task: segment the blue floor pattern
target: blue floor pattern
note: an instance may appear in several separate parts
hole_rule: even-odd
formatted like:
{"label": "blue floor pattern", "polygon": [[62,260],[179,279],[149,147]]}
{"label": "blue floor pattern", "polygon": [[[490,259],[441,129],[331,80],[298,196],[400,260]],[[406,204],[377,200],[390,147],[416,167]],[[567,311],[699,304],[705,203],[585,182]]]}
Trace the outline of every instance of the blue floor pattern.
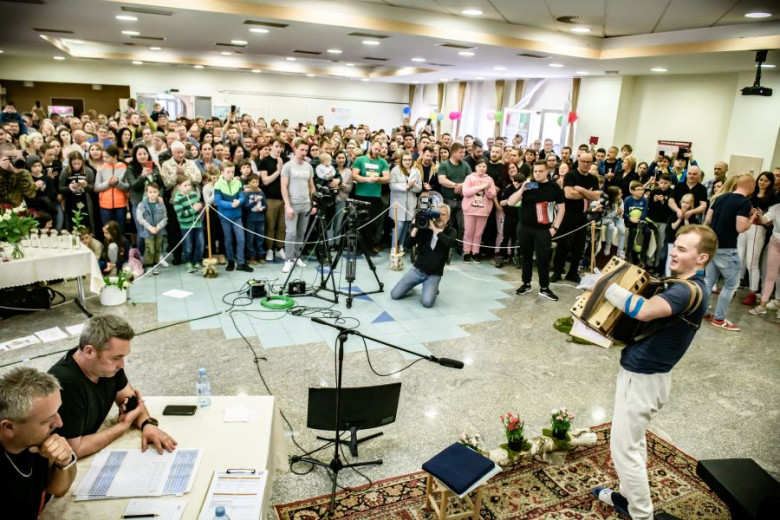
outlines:
{"label": "blue floor pattern", "polygon": [[[432,354],[423,344],[435,340],[455,339],[470,336],[460,325],[499,320],[490,310],[505,308],[500,300],[511,297],[506,291],[514,287],[502,279],[503,271],[494,267],[491,262],[467,264],[456,258],[446,267],[436,304],[427,310],[420,303],[420,287],[416,288],[403,300],[391,300],[390,290],[410,266],[409,257],[405,258],[405,271],[391,271],[388,266],[388,253],[384,252],[372,258],[377,274],[384,285],[384,291],[355,297],[350,310],[346,306],[346,296],[340,293],[336,304],[312,297],[296,297],[296,304],[314,307],[330,307],[341,312],[343,318],[351,318],[343,326],[355,327],[358,323],[360,332],[426,355]],[[191,330],[222,328],[227,339],[257,338],[264,349],[307,344],[324,341],[333,349],[338,332],[332,328],[317,324],[305,317],[293,316],[281,311],[267,311],[255,299],[247,306],[236,306],[232,312],[225,312],[248,280],[263,280],[280,286],[288,276],[281,273],[282,261],[256,266],[253,273],[226,272],[224,266],[219,266],[219,277],[204,279],[200,273],[187,273],[183,266],[172,266],[161,270],[158,276],[147,275],[133,284],[130,290],[130,301],[157,304],[157,316],[160,323],[189,320]],[[378,284],[366,261],[361,257],[356,261],[357,273],[352,293],[377,291]],[[308,286],[320,283],[319,265],[312,259],[306,268],[294,270],[289,280],[304,280]],[[334,271],[335,286],[346,292],[348,286],[344,276],[347,261],[343,259]],[[172,289],[187,291],[193,294],[181,299],[162,294]],[[349,352],[363,349],[363,342],[347,342],[345,351]],[[322,296],[333,299],[333,291],[321,291]],[[369,344],[368,349],[386,348],[379,344]],[[202,319],[194,319],[216,313],[220,314]],[[409,359],[415,356],[402,354]]]}

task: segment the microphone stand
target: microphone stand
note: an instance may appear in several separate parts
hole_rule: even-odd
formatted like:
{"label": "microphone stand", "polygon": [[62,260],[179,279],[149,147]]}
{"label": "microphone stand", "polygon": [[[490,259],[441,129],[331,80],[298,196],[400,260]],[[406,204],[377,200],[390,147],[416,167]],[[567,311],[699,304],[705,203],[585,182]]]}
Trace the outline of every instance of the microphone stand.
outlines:
{"label": "microphone stand", "polygon": [[350,335],[352,335],[384,345],[419,357],[446,367],[462,369],[464,365],[461,361],[445,358],[438,358],[409,350],[363,334],[355,330],[331,323],[316,317],[310,319],[316,323],[328,326],[339,330],[337,354],[338,358],[337,368],[336,407],[336,415],[334,448],[334,455],[330,462],[326,463],[309,457],[293,457],[293,462],[299,461],[322,467],[329,468],[333,473],[333,481],[329,513],[333,514],[335,510],[335,498],[337,487],[338,474],[341,469],[371,465],[379,465],[383,463],[382,459],[344,464],[341,460],[340,454],[341,434],[341,419],[340,396],[342,388],[344,345]]}

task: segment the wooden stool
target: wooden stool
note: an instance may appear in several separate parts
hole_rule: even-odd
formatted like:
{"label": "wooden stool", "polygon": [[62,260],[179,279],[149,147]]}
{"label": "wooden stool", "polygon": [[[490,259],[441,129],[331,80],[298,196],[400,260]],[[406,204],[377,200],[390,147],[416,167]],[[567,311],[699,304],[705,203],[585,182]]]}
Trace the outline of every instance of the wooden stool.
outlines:
{"label": "wooden stool", "polygon": [[[479,520],[482,497],[482,486],[475,488],[476,495],[473,501],[468,494],[461,499],[429,473],[428,472],[426,486],[426,501],[433,509],[438,520],[457,520],[471,517],[472,520]],[[464,510],[460,513],[447,515],[449,501],[452,500],[454,506],[459,506]]]}

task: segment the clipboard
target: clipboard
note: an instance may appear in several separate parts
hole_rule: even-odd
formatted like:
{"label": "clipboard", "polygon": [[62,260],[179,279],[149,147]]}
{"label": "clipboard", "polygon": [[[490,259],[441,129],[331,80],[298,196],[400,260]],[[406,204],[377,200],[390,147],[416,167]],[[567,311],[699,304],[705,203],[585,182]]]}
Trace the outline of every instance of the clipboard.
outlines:
{"label": "clipboard", "polygon": [[214,471],[210,485],[199,515],[197,520],[213,520],[216,507],[223,506],[232,520],[260,520],[264,501],[264,496],[268,475],[268,470],[245,469],[241,468],[222,471]]}

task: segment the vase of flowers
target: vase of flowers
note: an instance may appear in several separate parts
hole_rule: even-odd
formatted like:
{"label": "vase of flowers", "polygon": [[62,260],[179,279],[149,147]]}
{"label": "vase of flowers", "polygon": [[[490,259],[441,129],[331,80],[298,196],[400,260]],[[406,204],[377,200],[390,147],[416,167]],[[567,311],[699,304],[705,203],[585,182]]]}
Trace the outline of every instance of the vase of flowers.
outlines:
{"label": "vase of flowers", "polygon": [[508,411],[505,415],[501,415],[500,418],[504,426],[508,449],[513,452],[522,452],[525,444],[523,436],[524,422],[519,415],[515,415]]}
{"label": "vase of flowers", "polygon": [[38,226],[38,222],[33,218],[24,204],[18,207],[4,209],[0,215],[0,241],[6,242],[12,247],[11,258],[16,259],[20,259],[24,257],[24,251],[20,244],[22,240],[30,235],[31,230]]}
{"label": "vase of flowers", "polygon": [[127,265],[124,268],[118,271],[117,276],[108,276],[104,277],[104,286],[101,291],[100,296],[100,303],[105,306],[114,306],[124,304],[127,300],[127,291],[132,283],[134,276]]}
{"label": "vase of flowers", "polygon": [[481,436],[479,433],[469,434],[468,432],[464,432],[460,434],[459,442],[469,448],[481,454],[483,453],[483,448]]}
{"label": "vase of flowers", "polygon": [[79,237],[81,232],[82,224],[84,217],[82,210],[85,206],[83,202],[78,202],[75,209],[72,210],[73,215],[72,218],[72,224],[73,234],[71,238],[71,247],[74,249],[78,249],[80,245]]}
{"label": "vase of flowers", "polygon": [[571,425],[576,416],[572,413],[568,411],[565,407],[560,407],[562,408],[552,410],[551,415],[551,424],[552,436],[554,439],[563,441],[567,440],[568,432],[571,427]]}

